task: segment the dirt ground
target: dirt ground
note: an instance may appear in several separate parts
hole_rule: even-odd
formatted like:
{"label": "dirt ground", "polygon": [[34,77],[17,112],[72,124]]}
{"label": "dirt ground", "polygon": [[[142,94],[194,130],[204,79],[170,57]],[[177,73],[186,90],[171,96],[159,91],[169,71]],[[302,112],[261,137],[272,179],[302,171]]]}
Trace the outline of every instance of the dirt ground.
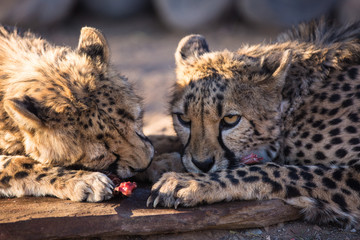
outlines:
{"label": "dirt ground", "polygon": [[[39,30],[38,33],[54,43],[76,47],[81,26],[93,26],[102,30],[110,44],[112,64],[135,85],[136,92],[144,98],[145,113],[145,134],[173,134],[170,118],[166,116],[167,108],[167,101],[172,85],[175,80],[174,69],[174,52],[179,40],[189,33],[170,32],[152,14],[122,21],[113,21],[84,16],[79,16],[71,19],[62,25],[46,30]],[[319,226],[299,221],[261,229],[239,230],[218,230],[155,236],[136,236],[116,238],[117,239],[144,239],[148,240],[159,239],[249,239],[289,239],[309,239],[360,239],[359,230],[343,230],[334,226]],[[234,50],[244,43],[258,43],[275,37],[279,31],[272,29],[261,29],[245,25],[238,20],[231,18],[220,23],[213,25],[207,29],[197,31],[206,37],[212,50],[220,50],[226,48],[230,50]]]}
{"label": "dirt ground", "polygon": [[167,234],[151,236],[126,236],[118,238],[100,238],[103,240],[170,240],[221,240],[345,240],[360,239],[360,235],[356,232],[352,232],[336,228],[337,227],[326,227],[297,221],[295,222],[287,223],[260,229],[260,228],[243,230],[213,230],[173,234]]}

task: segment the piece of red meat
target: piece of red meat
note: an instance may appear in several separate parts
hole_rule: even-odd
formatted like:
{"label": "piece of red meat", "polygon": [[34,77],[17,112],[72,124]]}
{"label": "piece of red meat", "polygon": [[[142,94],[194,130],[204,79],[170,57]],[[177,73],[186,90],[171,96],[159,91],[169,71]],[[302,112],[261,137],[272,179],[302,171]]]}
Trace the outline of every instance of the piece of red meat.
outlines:
{"label": "piece of red meat", "polygon": [[120,192],[124,195],[128,197],[132,194],[133,190],[137,188],[137,184],[134,182],[123,182],[119,184],[121,185],[115,187],[114,189],[114,193],[120,193]]}
{"label": "piece of red meat", "polygon": [[105,173],[113,182],[115,186],[114,191],[113,189],[113,194],[116,195],[120,194],[120,193],[128,197],[130,196],[135,188],[137,188],[137,184],[134,182],[124,182],[115,174],[109,172],[105,172]]}

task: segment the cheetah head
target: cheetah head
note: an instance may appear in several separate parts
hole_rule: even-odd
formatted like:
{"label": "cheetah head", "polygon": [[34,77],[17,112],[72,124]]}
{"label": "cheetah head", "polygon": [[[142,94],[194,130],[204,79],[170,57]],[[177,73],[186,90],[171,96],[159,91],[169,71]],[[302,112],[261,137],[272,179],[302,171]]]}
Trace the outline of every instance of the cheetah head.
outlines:
{"label": "cheetah head", "polygon": [[[285,51],[281,53],[269,53],[264,56],[258,53],[256,49],[247,48],[242,52],[233,53],[226,50],[219,52],[210,52],[205,39],[199,35],[190,35],[181,40],[175,53],[177,82],[174,87],[171,103],[171,110],[174,127],[184,146],[182,161],[187,170],[193,172],[212,172],[237,166],[241,158],[254,152],[267,160],[276,150],[275,142],[280,137],[280,121],[282,103],[281,94],[291,59],[291,51]],[[270,145],[274,145],[272,151],[264,148]]]}
{"label": "cheetah head", "polygon": [[62,47],[53,47],[41,40],[33,40],[32,44],[38,44],[36,52],[30,50],[26,55],[30,59],[19,60],[26,72],[12,73],[13,87],[7,89],[4,98],[4,108],[23,136],[23,143],[26,153],[40,162],[56,165],[78,166],[85,169],[110,170],[115,172],[121,177],[129,177],[147,168],[153,156],[153,147],[142,131],[142,113],[141,98],[134,94],[132,87],[126,78],[112,71],[109,65],[109,50],[106,40],[98,30],[85,26],[81,31],[78,49],[74,50]]}

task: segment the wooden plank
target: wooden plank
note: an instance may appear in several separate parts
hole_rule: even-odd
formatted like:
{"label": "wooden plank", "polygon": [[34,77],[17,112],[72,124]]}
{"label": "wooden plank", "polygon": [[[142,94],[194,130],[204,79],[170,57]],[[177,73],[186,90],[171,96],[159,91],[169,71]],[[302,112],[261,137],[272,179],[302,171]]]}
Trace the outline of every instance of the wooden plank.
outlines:
{"label": "wooden plank", "polygon": [[31,240],[53,238],[101,236],[132,235],[143,235],[211,229],[234,229],[256,227],[262,227],[286,221],[294,220],[300,217],[298,210],[278,200],[256,201],[241,201],[200,206],[193,208],[168,209],[164,208],[147,208],[145,204],[150,191],[148,188],[138,188],[130,198],[116,199],[101,203],[80,203],[52,198],[34,198],[30,197],[7,199],[0,199],[0,239],[26,239]]}

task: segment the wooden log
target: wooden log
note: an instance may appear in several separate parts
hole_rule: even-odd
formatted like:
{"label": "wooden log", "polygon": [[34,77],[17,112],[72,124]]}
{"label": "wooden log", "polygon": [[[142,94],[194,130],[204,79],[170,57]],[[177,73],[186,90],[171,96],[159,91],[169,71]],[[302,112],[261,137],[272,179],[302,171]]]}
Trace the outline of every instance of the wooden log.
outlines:
{"label": "wooden log", "polygon": [[146,208],[145,203],[150,192],[149,188],[137,188],[131,198],[115,199],[101,203],[81,203],[53,198],[39,198],[31,197],[4,199],[0,199],[0,239],[25,239],[29,240],[36,239],[80,237],[130,235],[148,235],[153,234],[182,232],[211,229],[234,229],[258,227],[263,227],[287,221],[298,219],[300,215],[298,210],[278,200],[254,201],[239,201],[206,205],[190,208],[169,209],[165,208]]}

